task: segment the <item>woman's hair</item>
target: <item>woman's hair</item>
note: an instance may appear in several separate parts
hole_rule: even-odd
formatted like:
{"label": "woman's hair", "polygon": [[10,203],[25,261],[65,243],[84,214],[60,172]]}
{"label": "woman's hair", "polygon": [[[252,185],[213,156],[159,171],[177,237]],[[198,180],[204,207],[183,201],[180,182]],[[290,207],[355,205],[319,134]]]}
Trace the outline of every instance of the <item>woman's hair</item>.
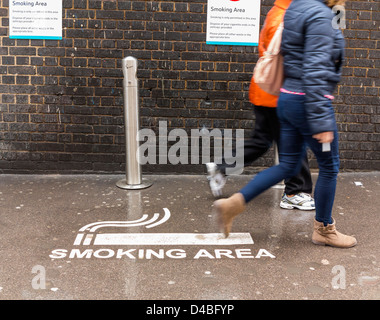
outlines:
{"label": "woman's hair", "polygon": [[325,1],[327,5],[327,6],[332,7],[336,5],[344,5],[346,1],[347,0],[325,0]]}

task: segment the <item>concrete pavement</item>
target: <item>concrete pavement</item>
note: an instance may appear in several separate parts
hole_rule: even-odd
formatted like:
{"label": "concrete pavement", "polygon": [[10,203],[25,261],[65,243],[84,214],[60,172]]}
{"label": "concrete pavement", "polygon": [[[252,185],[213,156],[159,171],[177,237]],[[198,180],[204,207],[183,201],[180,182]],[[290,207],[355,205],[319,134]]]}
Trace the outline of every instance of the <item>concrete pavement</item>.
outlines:
{"label": "concrete pavement", "polygon": [[[301,299],[380,300],[380,242],[379,238],[380,172],[341,173],[338,178],[338,185],[333,214],[339,231],[357,236],[358,246],[345,250],[311,244],[311,235],[314,212],[280,209],[279,204],[282,193],[282,188],[271,188],[250,203],[246,212],[236,219],[229,239],[223,239],[215,223],[212,213],[213,199],[205,176],[158,175],[146,176],[154,183],[151,187],[141,190],[126,191],[116,187],[116,182],[124,177],[119,175],[0,175],[0,300],[65,300],[69,299],[138,300],[235,300]],[[230,176],[225,188],[225,196],[230,195],[248,182],[251,175]]]}

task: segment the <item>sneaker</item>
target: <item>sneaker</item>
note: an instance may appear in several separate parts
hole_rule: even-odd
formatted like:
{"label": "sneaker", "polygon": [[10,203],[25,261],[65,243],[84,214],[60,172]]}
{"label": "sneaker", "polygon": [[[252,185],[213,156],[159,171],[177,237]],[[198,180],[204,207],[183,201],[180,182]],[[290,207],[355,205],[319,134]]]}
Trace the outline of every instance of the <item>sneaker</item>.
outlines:
{"label": "sneaker", "polygon": [[280,207],[284,209],[292,209],[296,208],[302,210],[315,210],[315,203],[313,198],[308,194],[302,192],[297,194],[292,197],[288,197],[285,193],[283,195],[280,203]]}
{"label": "sneaker", "polygon": [[212,193],[214,197],[220,197],[222,194],[222,190],[226,182],[226,179],[222,173],[217,169],[217,165],[214,163],[206,163],[207,172],[208,174],[207,178],[209,181],[210,188]]}

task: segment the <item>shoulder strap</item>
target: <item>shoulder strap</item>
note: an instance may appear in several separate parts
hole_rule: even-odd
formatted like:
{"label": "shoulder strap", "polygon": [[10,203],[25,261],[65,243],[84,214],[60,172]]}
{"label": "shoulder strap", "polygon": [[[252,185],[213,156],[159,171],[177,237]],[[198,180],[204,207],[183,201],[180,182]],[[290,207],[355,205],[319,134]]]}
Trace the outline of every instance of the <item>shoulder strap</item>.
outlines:
{"label": "shoulder strap", "polygon": [[267,51],[268,54],[275,55],[279,54],[281,49],[281,44],[283,28],[283,22],[281,22],[276,31],[268,46]]}

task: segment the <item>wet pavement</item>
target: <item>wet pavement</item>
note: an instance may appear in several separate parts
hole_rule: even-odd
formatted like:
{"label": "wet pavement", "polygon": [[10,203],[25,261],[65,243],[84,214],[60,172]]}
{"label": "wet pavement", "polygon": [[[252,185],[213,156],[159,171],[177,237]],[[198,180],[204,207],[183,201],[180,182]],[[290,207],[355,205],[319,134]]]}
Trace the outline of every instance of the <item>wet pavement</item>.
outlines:
{"label": "wet pavement", "polygon": [[[249,204],[247,210],[235,220],[230,238],[226,239],[219,233],[212,214],[213,198],[205,176],[158,175],[146,176],[154,184],[146,189],[129,191],[118,188],[115,183],[124,176],[116,175],[0,175],[0,300],[90,300],[94,299],[111,300],[268,300],[336,299],[375,300],[380,299],[380,253],[379,244],[380,172],[367,173],[340,173],[333,215],[340,231],[357,236],[358,246],[348,249],[315,246],[311,241],[314,212],[280,209],[279,204],[282,193],[282,187],[269,189]],[[223,193],[228,197],[250,180],[250,175],[230,176]]]}

